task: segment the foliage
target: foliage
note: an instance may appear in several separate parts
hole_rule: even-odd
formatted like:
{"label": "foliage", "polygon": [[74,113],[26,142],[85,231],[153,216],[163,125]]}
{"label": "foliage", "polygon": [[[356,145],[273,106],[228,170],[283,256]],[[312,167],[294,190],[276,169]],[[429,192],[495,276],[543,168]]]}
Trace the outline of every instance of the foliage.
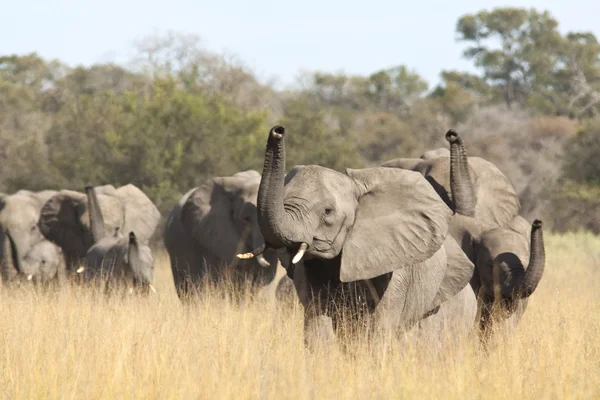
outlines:
{"label": "foliage", "polygon": [[473,62],[479,73],[441,70],[441,83],[429,91],[427,82],[408,66],[401,64],[362,75],[316,71],[303,74],[300,86],[281,91],[262,81],[242,61],[232,55],[210,52],[201,46],[198,37],[170,32],[166,35],[148,37],[135,44],[136,53],[128,67],[110,64],[70,67],[56,60],[46,60],[35,54],[0,56],[0,163],[0,191],[11,192],[21,189],[66,188],[80,190],[88,183],[121,185],[132,182],[145,190],[165,216],[179,196],[209,177],[227,175],[249,168],[261,170],[266,132],[272,124],[281,123],[288,129],[288,169],[297,164],[317,164],[340,170],[372,166],[396,157],[418,157],[427,149],[448,146],[442,135],[454,126],[469,144],[469,153],[494,161],[515,185],[523,206],[524,215],[557,222],[553,229],[584,227],[600,231],[580,218],[568,223],[553,210],[564,203],[565,193],[582,199],[581,207],[592,211],[600,202],[583,195],[600,186],[600,166],[593,157],[599,143],[600,79],[600,44],[592,32],[560,32],[557,20],[547,12],[533,9],[500,8],[461,16],[455,25],[459,41],[467,44],[463,55]]}

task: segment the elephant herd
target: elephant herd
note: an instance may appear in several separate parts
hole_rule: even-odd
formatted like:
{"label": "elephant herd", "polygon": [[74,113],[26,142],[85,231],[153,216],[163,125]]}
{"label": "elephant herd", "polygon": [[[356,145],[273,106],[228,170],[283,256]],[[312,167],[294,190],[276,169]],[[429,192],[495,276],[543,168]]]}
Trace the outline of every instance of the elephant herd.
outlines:
{"label": "elephant herd", "polygon": [[[296,165],[286,173],[285,128],[278,125],[269,130],[262,174],[251,170],[212,179],[187,192],[169,213],[164,233],[164,244],[169,255],[175,287],[180,298],[185,299],[206,280],[247,284],[273,295],[284,282],[294,287],[298,299],[304,308],[305,341],[310,345],[334,340],[336,328],[344,319],[359,321],[364,313],[371,315],[372,326],[382,330],[405,331],[441,318],[461,320],[485,333],[497,319],[518,323],[544,272],[545,256],[541,220],[529,222],[519,215],[520,204],[512,184],[495,165],[479,157],[467,157],[463,140],[451,129],[446,135],[450,150],[442,148],[425,152],[420,158],[398,158],[373,168],[347,169],[344,173],[316,165]],[[84,193],[66,190],[33,192],[23,190],[11,195],[0,194],[0,257],[2,261],[2,281],[7,285],[23,281],[64,283],[69,277],[80,277],[85,281],[100,280],[108,290],[122,286],[132,291],[153,292],[153,257],[149,245],[160,219],[160,212],[142,191],[131,184],[117,188],[110,185],[84,188]]]}
{"label": "elephant herd", "polygon": [[153,259],[148,244],[160,219],[160,214],[152,202],[143,192],[133,185],[123,186],[117,189],[110,185],[96,187],[86,187],[84,193],[69,190],[32,192],[21,190],[11,195],[0,194],[0,208],[2,279],[5,285],[21,284],[25,281],[42,284],[56,282],[63,285],[70,276],[79,275],[86,281],[98,279],[107,284],[105,289],[112,290],[117,282],[126,281],[130,289],[139,288],[148,290],[152,288]]}

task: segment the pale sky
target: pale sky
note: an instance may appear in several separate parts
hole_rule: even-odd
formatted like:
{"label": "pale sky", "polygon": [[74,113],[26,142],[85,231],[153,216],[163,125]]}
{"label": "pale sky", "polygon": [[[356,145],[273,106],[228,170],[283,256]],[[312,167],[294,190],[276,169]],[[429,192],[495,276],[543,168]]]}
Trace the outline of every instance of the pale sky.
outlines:
{"label": "pale sky", "polygon": [[559,22],[561,31],[593,31],[600,38],[600,0],[551,0],[511,1],[485,0],[411,1],[373,0],[367,1],[343,0],[305,0],[292,2],[267,0],[101,0],[6,0],[0,7],[0,55],[35,51],[47,58],[57,58],[71,65],[111,61],[120,62],[129,59],[133,42],[148,35],[173,31],[199,35],[207,49],[238,54],[261,78],[278,77],[280,84],[293,84],[300,70],[343,71],[350,73],[368,74],[379,69],[405,64],[423,76],[432,84],[436,83],[441,69],[472,70],[471,64],[461,58],[462,45],[455,41],[455,23],[460,15],[502,6],[531,7],[550,11]]}

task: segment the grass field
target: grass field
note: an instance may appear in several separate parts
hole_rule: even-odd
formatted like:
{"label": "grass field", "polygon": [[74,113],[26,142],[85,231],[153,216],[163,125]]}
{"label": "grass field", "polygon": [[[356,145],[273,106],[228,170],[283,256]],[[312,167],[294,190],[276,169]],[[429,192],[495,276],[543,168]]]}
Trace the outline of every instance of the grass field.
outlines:
{"label": "grass field", "polygon": [[547,259],[546,272],[518,329],[511,334],[499,333],[496,346],[486,353],[472,340],[463,340],[437,353],[429,349],[426,343],[410,345],[399,339],[385,346],[372,345],[359,338],[341,349],[310,353],[304,349],[302,331],[302,308],[291,301],[271,306],[251,298],[239,305],[218,293],[206,293],[190,305],[182,305],[175,295],[167,257],[163,254],[157,255],[156,286],[159,293],[146,299],[133,297],[106,299],[89,290],[72,287],[57,293],[43,294],[34,290],[4,291],[0,294],[0,397],[4,399],[222,399],[334,399],[338,398],[375,399],[417,398],[464,399],[600,399],[600,238],[589,235],[546,236]]}

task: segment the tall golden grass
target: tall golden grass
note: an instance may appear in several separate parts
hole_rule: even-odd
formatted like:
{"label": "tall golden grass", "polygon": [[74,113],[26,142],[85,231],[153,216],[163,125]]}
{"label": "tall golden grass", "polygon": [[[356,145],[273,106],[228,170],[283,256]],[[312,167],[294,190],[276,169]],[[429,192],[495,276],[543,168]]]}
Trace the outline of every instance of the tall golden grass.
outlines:
{"label": "tall golden grass", "polygon": [[510,333],[499,332],[494,346],[486,352],[472,339],[455,339],[438,351],[427,341],[411,342],[397,338],[387,344],[372,344],[359,337],[336,348],[311,353],[304,348],[302,332],[302,308],[293,301],[271,304],[247,296],[244,302],[233,301],[221,291],[207,291],[189,304],[182,305],[175,295],[167,257],[161,253],[157,258],[156,283],[158,294],[147,298],[131,296],[106,298],[91,290],[75,287],[49,293],[27,289],[4,291],[0,294],[0,397],[8,399],[287,399],[367,398],[372,399],[418,398],[459,399],[583,399],[600,398],[600,239],[583,233],[558,236],[546,235],[547,263],[544,277],[517,329]]}

